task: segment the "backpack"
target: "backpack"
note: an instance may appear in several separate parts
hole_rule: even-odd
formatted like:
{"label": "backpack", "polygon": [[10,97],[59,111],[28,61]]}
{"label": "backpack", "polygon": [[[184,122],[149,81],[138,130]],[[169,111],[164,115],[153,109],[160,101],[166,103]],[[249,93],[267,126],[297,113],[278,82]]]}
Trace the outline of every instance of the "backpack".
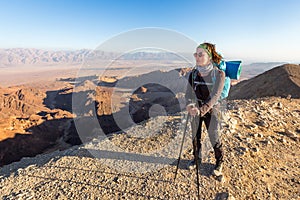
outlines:
{"label": "backpack", "polygon": [[[224,85],[223,89],[221,93],[220,100],[222,100],[228,97],[231,85],[231,79],[238,80],[240,76],[241,72],[241,61],[226,61],[222,60],[219,65],[216,65],[217,68],[225,72],[225,78]],[[212,78],[213,82],[213,84],[215,83],[216,79],[215,73],[212,74],[214,74]]]}

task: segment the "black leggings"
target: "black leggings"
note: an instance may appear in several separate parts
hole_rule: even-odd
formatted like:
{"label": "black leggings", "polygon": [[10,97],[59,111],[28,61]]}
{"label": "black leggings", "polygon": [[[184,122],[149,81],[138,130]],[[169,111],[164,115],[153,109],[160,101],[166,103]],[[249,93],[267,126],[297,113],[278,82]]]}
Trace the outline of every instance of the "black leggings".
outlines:
{"label": "black leggings", "polygon": [[201,143],[202,123],[204,122],[206,127],[208,131],[208,135],[212,146],[213,146],[215,154],[215,157],[217,161],[222,161],[223,159],[223,150],[221,140],[220,122],[218,118],[216,113],[208,112],[205,116],[201,117],[198,116],[192,117],[192,121],[193,143],[193,151],[194,157],[195,159],[197,155],[198,157],[201,150]]}

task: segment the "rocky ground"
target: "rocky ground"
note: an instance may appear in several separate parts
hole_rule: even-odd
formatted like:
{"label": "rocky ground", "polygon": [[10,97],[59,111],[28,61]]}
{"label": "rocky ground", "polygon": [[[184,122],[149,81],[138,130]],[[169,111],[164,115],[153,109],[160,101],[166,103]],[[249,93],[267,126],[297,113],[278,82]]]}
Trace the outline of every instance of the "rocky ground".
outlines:
{"label": "rocky ground", "polygon": [[[111,134],[107,137],[100,136],[91,142],[62,151],[56,151],[31,158],[24,158],[20,161],[5,166],[0,169],[0,194],[3,199],[197,199],[196,170],[187,170],[185,167],[188,161],[192,159],[191,148],[191,135],[190,130],[184,145],[184,150],[182,155],[177,178],[173,181],[185,120],[184,113],[178,113],[170,116],[157,116],[117,134]],[[300,199],[300,158],[299,141],[300,127],[299,123],[300,111],[300,99],[274,97],[251,100],[232,100],[228,102],[228,111],[225,115],[223,134],[226,155],[223,178],[216,178],[212,175],[214,160],[210,145],[206,137],[203,138],[202,163],[199,173],[200,177],[200,193],[201,199]]]}

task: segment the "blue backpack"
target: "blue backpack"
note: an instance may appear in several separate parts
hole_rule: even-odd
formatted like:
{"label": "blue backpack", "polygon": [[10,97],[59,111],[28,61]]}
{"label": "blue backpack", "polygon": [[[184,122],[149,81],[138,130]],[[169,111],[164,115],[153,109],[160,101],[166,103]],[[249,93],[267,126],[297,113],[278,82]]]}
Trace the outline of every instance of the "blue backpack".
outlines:
{"label": "blue backpack", "polygon": [[[231,79],[233,79],[238,80],[240,76],[242,67],[241,66],[241,61],[226,61],[222,60],[220,64],[215,66],[217,67],[221,70],[225,72],[225,76],[224,87],[221,94],[220,99],[220,100],[224,99],[229,96],[228,95],[230,90],[231,83]],[[214,84],[216,80],[215,73],[212,74],[214,74],[212,78]]]}

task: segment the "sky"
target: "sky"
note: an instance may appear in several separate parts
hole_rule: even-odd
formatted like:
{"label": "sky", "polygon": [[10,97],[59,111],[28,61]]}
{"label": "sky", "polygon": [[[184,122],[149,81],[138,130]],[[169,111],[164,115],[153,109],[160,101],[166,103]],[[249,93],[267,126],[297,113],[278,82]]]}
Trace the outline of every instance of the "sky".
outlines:
{"label": "sky", "polygon": [[196,0],[108,0],[100,0],[96,1],[88,0],[0,0],[0,48],[36,48],[56,50],[94,49],[106,41],[124,32],[147,27],[152,27],[171,30],[184,35],[197,43],[208,42],[216,44],[217,50],[223,54],[226,59],[240,59],[255,62],[283,62],[300,63],[300,15],[299,11],[300,1],[296,0]]}

